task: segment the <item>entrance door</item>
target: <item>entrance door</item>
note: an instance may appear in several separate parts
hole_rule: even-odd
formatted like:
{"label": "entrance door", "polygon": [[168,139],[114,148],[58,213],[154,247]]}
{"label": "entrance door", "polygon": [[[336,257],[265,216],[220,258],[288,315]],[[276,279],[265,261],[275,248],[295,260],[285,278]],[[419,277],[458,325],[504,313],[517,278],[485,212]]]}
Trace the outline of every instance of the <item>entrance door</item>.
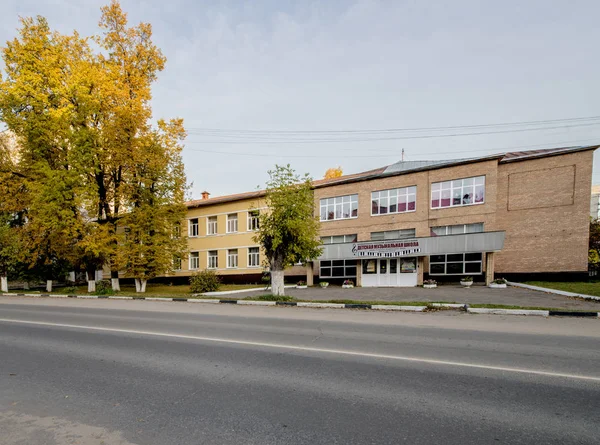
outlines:
{"label": "entrance door", "polygon": [[367,259],[362,261],[362,287],[394,287],[403,286],[408,287],[417,285],[417,263],[416,258],[409,258],[373,259]]}

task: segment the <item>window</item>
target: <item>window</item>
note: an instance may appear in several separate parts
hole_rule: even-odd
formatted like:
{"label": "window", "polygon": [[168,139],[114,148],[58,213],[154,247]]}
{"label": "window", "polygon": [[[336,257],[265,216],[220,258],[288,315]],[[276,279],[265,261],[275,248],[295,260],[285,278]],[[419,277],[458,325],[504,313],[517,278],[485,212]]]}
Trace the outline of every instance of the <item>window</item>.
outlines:
{"label": "window", "polygon": [[218,251],[216,250],[212,250],[207,252],[207,261],[208,269],[217,269],[218,267]]}
{"label": "window", "polygon": [[198,218],[194,218],[189,220],[189,236],[192,237],[197,237],[199,232],[198,231]]}
{"label": "window", "polygon": [[320,202],[320,220],[323,221],[345,219],[356,218],[358,215],[358,195],[348,195],[345,196],[321,199]]}
{"label": "window", "polygon": [[259,228],[259,212],[258,210],[248,211],[248,231],[257,231]]}
{"label": "window", "polygon": [[356,259],[351,259],[349,260],[326,260],[320,261],[320,278],[351,278],[356,277],[357,273],[356,264]]}
{"label": "window", "polygon": [[460,234],[471,233],[479,233],[484,231],[484,223],[475,223],[471,224],[462,224],[458,225],[444,226],[432,227],[430,230],[430,236],[440,236]]}
{"label": "window", "polygon": [[390,231],[380,232],[371,232],[371,240],[374,241],[390,240],[403,239],[413,238],[416,236],[414,227],[413,229],[406,229]]}
{"label": "window", "polygon": [[484,203],[485,189],[485,176],[474,177],[435,183],[431,183],[431,209],[479,204]]}
{"label": "window", "polygon": [[467,253],[465,254],[450,254],[434,255],[430,256],[430,275],[467,275],[482,274],[482,253]]}
{"label": "window", "polygon": [[190,252],[189,261],[189,269],[192,270],[199,269],[199,252]]}
{"label": "window", "polygon": [[177,271],[182,269],[181,268],[182,264],[182,260],[180,256],[176,255],[173,258],[173,270]]}
{"label": "window", "polygon": [[230,268],[237,268],[238,266],[238,250],[236,249],[229,249],[227,252],[227,267]]}
{"label": "window", "polygon": [[218,233],[218,229],[217,216],[211,216],[207,218],[207,234],[210,235],[214,235]]}
{"label": "window", "polygon": [[182,223],[178,222],[174,224],[172,232],[172,238],[177,239],[179,239],[181,236],[181,224]]}
{"label": "window", "polygon": [[416,187],[414,186],[373,192],[371,194],[372,206],[371,215],[380,215],[392,213],[401,213],[415,211],[416,207]]}
{"label": "window", "polygon": [[345,235],[327,236],[321,237],[321,240],[323,244],[329,244],[348,243],[355,242],[357,241],[357,237],[356,233],[351,235]]}
{"label": "window", "polygon": [[234,233],[238,231],[238,219],[237,214],[230,214],[228,215],[227,216],[227,233]]}
{"label": "window", "polygon": [[259,267],[260,265],[260,256],[259,247],[250,247],[248,250],[248,267]]}

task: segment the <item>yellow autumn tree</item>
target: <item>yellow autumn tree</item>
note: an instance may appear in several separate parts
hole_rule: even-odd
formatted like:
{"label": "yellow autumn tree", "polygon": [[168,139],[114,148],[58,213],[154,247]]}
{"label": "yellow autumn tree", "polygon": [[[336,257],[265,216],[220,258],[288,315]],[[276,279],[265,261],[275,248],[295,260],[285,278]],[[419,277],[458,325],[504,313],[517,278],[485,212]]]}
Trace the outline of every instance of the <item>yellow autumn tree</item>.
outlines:
{"label": "yellow autumn tree", "polygon": [[343,175],[343,171],[341,166],[336,167],[328,168],[324,175],[323,179],[331,179],[340,177]]}

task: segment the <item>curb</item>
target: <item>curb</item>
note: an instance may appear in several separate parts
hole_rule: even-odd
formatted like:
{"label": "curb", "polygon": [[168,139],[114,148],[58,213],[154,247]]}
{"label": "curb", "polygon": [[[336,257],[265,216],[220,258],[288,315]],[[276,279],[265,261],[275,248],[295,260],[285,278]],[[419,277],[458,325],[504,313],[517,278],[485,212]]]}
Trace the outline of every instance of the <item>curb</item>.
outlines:
{"label": "curb", "polygon": [[536,286],[521,283],[513,282],[507,282],[507,284],[514,287],[518,287],[527,289],[540,291],[548,293],[551,293],[563,296],[580,298],[588,300],[600,301],[600,297],[585,294],[581,294],[553,289]]}
{"label": "curb", "polygon": [[[383,311],[425,312],[429,306],[413,306],[386,304],[376,305],[357,303],[328,303],[306,302],[272,301],[249,300],[181,298],[177,297],[170,298],[152,297],[110,296],[45,294],[6,293],[2,296],[57,298],[96,299],[125,300],[139,300],[169,302],[180,302],[214,304],[232,304],[246,306],[283,306],[317,308],[352,309],[363,309]],[[516,315],[552,317],[600,318],[600,312],[575,312],[556,310],[537,310],[515,309],[485,308],[472,308],[465,304],[449,303],[429,303],[434,307],[463,310],[471,314]]]}

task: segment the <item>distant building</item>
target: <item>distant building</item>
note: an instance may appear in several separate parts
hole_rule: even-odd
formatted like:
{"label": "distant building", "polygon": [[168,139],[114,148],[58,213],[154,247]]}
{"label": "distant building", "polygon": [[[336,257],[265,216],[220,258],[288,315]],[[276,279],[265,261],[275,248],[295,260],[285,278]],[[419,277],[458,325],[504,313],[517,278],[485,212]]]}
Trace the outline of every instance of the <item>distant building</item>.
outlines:
{"label": "distant building", "polygon": [[593,185],[592,188],[590,206],[590,216],[594,219],[600,218],[600,185]]}

